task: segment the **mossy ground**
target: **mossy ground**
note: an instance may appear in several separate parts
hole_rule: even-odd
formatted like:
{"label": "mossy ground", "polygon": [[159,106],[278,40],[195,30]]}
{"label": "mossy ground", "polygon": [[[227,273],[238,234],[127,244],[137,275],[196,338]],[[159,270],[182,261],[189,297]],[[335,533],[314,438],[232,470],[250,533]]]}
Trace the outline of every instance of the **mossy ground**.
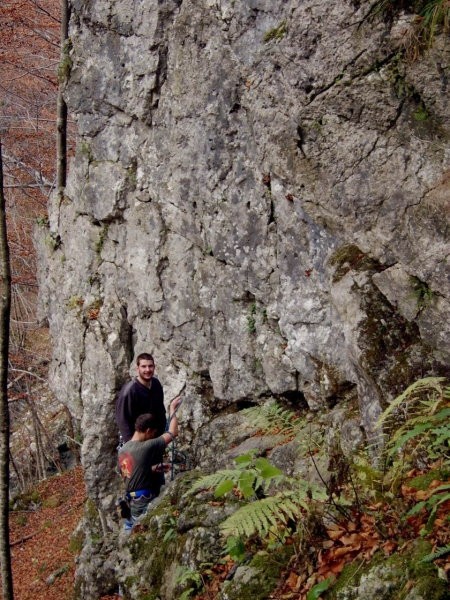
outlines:
{"label": "mossy ground", "polygon": [[[430,600],[449,600],[450,594],[447,582],[439,578],[438,571],[435,565],[421,561],[431,550],[431,544],[424,540],[418,540],[404,552],[387,557],[380,553],[376,554],[371,561],[366,563],[359,561],[347,565],[330,590],[323,594],[323,598],[327,600],[342,600],[346,598],[356,598],[355,593],[365,593],[356,591],[360,585],[363,590],[361,583],[363,579],[369,577],[371,572],[383,573],[383,580],[389,582],[390,590],[383,596],[383,600],[406,600],[413,588],[415,592],[415,597]],[[366,598],[363,594],[361,597]]]}
{"label": "mossy ground", "polygon": [[276,552],[258,552],[249,562],[248,567],[256,570],[257,576],[251,577],[250,581],[232,581],[224,587],[228,600],[266,600],[277,585],[281,575],[293,553],[293,546],[281,546]]}

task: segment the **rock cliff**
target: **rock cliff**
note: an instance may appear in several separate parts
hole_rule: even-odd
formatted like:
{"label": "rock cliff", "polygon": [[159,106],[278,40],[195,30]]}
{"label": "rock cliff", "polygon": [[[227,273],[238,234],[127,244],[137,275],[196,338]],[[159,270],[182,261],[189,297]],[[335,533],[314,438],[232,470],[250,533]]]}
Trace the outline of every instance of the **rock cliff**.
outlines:
{"label": "rock cliff", "polygon": [[[183,441],[193,446],[198,465],[205,459],[204,436],[214,451],[213,419],[273,396],[311,413],[330,410],[351,399],[359,406],[351,436],[375,441],[374,422],[387,402],[418,376],[445,373],[449,349],[449,288],[446,270],[450,176],[448,84],[450,49],[446,36],[437,36],[431,49],[415,60],[406,58],[403,44],[412,20],[408,12],[385,18],[364,0],[146,0],[71,0],[70,67],[65,96],[79,135],[64,197],[51,200],[49,229],[41,234],[41,309],[48,319],[54,344],[52,387],[80,425],[87,488],[105,540],[118,529],[113,508],[118,485],[114,467],[117,438],[113,412],[116,393],[128,375],[133,356],[142,351],[152,351],[168,399],[187,383],[183,419]],[[112,564],[91,562],[85,573],[85,597],[94,597]]]}

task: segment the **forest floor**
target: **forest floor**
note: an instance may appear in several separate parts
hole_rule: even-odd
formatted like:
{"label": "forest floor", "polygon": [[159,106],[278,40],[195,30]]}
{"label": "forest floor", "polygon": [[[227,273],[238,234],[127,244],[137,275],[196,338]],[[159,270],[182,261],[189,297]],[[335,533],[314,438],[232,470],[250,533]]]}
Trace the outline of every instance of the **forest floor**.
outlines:
{"label": "forest floor", "polygon": [[13,572],[13,580],[15,600],[69,600],[74,578],[76,549],[71,546],[72,535],[83,513],[83,507],[86,495],[81,466],[76,468],[50,478],[38,484],[35,489],[20,500],[16,508],[10,512],[10,538]]}
{"label": "forest floor", "polygon": [[[74,533],[83,513],[86,494],[82,468],[79,466],[73,469],[52,477],[38,484],[35,489],[24,497],[10,513],[10,540],[12,560],[14,593],[15,600],[73,600],[74,592],[75,559],[80,548]],[[104,596],[101,600],[115,600],[115,596]]]}
{"label": "forest floor", "polygon": [[[14,591],[14,600],[74,600],[74,579],[77,555],[81,548],[80,536],[75,533],[82,517],[86,495],[82,468],[79,466],[41,482],[28,494],[21,497],[10,512],[10,542],[12,558]],[[423,510],[403,521],[399,520],[394,505],[381,503],[366,507],[375,514],[363,514],[359,525],[348,523],[343,528],[336,526],[327,531],[330,539],[324,541],[319,561],[315,566],[314,580],[337,576],[349,562],[367,560],[379,549],[387,556],[403,549],[421,536],[421,532],[426,525],[428,516]],[[310,587],[304,580],[309,573],[291,564],[291,570],[284,573],[272,598],[305,598]],[[434,549],[448,547],[450,537],[449,520],[450,500],[447,495],[437,510],[433,524],[426,538]],[[403,484],[399,493],[399,501],[413,505],[428,499],[435,489],[448,489],[448,483],[437,479],[426,485],[425,491]],[[214,590],[223,578],[223,568],[204,590],[206,595],[196,595],[198,599],[215,597]],[[448,553],[434,562],[447,577],[450,573],[450,561]],[[382,539],[376,526],[376,515],[388,534]],[[119,600],[117,594],[85,600]],[[423,476],[422,472],[411,471],[408,477]]]}

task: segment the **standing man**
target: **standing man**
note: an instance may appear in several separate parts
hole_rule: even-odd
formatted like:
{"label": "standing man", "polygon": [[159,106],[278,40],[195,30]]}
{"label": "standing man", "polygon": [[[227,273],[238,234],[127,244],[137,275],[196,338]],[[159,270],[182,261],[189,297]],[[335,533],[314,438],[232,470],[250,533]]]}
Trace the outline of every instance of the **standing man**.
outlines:
{"label": "standing man", "polygon": [[162,386],[158,379],[154,377],[155,365],[152,355],[148,353],[142,353],[137,356],[136,363],[137,377],[123,386],[119,394],[116,404],[116,418],[123,444],[131,439],[135,430],[135,423],[138,416],[142,414],[152,414],[155,420],[155,428],[157,437],[165,431],[166,425],[166,413],[164,405],[164,395]]}

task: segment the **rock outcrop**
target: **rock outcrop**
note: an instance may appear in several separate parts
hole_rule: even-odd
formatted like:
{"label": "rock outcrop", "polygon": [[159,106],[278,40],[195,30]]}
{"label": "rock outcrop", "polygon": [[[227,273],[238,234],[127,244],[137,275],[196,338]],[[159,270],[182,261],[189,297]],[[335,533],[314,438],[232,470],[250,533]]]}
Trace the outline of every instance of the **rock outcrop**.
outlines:
{"label": "rock outcrop", "polygon": [[[355,420],[354,438],[376,439],[374,424],[384,405],[413,380],[425,374],[443,374],[448,363],[450,298],[446,268],[450,178],[448,84],[449,45],[445,36],[437,36],[431,49],[415,61],[405,59],[400,46],[405,14],[386,22],[380,14],[371,15],[368,2],[333,0],[170,0],[139,3],[128,0],[71,0],[71,68],[64,94],[79,134],[64,197],[51,200],[49,228],[41,236],[41,302],[54,340],[53,389],[79,424],[83,437],[82,455],[88,493],[98,513],[98,535],[111,536],[118,526],[113,509],[118,484],[115,472],[116,431],[113,412],[116,393],[128,375],[133,356],[142,351],[154,352],[158,373],[169,399],[187,382],[182,418],[184,442],[196,444],[196,460],[206,462],[197,440],[204,430],[213,448],[212,419],[273,396],[312,413],[332,408],[349,398],[357,399],[360,418]],[[102,587],[99,564],[94,577],[83,583],[86,597],[93,597]]]}

